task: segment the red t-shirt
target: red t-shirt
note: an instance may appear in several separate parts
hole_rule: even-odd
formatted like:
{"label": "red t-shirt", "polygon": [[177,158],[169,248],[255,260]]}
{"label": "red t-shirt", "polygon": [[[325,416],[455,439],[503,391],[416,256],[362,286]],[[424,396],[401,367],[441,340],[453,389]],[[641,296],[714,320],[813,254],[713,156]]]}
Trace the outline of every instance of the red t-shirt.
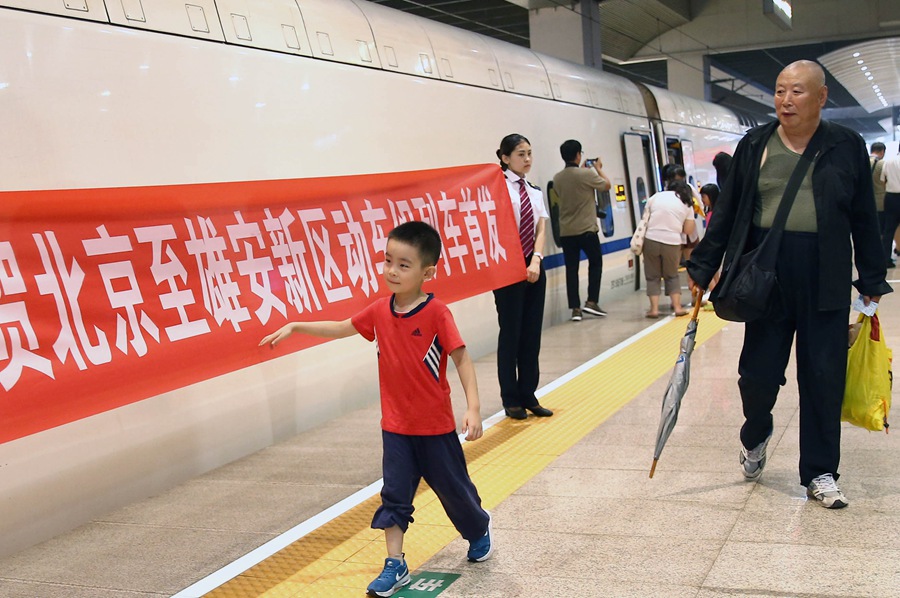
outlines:
{"label": "red t-shirt", "polygon": [[454,432],[456,427],[450,399],[450,388],[446,374],[448,357],[451,352],[464,345],[451,313],[446,305],[429,294],[427,300],[409,313],[399,314],[393,311],[393,296],[379,299],[351,319],[352,324],[363,337],[377,342],[382,416],[382,427],[385,431],[407,435],[436,435]]}

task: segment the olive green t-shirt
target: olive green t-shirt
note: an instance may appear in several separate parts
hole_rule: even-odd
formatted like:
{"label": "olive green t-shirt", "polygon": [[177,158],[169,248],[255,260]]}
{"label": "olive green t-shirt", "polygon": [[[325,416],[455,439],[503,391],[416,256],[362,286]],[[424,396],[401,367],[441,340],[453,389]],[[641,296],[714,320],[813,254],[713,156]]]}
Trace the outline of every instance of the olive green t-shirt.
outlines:
{"label": "olive green t-shirt", "polygon": [[[795,167],[800,159],[801,155],[787,148],[776,131],[771,136],[767,144],[767,156],[760,170],[758,182],[759,200],[754,216],[754,224],[763,228],[771,228],[786,186]],[[816,212],[812,186],[812,166],[810,166],[800,186],[787,219],[785,230],[799,232],[817,232]]]}
{"label": "olive green t-shirt", "polygon": [[596,203],[596,189],[605,187],[605,181],[594,168],[567,167],[553,176],[553,185],[560,199],[559,210],[560,236],[576,236],[590,232],[595,233],[599,231]]}

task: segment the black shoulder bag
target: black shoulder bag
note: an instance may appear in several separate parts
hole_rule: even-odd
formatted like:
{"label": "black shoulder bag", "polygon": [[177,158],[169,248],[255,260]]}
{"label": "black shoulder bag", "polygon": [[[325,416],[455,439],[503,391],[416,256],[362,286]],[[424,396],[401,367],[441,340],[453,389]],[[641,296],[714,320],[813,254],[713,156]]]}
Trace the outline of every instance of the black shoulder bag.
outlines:
{"label": "black shoulder bag", "polygon": [[777,287],[776,266],[779,246],[788,215],[800,186],[818,150],[824,127],[823,122],[814,134],[793,171],[786,187],[771,227],[761,243],[754,249],[739,256],[723,274],[723,279],[713,303],[716,314],[722,319],[738,322],[752,322],[763,318],[770,314],[776,304],[777,297],[772,296]]}

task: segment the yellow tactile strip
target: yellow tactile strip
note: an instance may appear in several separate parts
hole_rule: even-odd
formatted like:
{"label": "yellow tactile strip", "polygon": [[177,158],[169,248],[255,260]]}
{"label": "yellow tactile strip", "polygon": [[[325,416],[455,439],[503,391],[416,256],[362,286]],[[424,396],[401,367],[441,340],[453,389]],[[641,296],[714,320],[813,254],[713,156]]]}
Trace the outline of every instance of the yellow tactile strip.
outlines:
{"label": "yellow tactile strip", "polygon": [[[470,474],[487,509],[496,506],[660,377],[666,375],[674,366],[680,343],[688,322],[687,318],[671,320],[542,396],[541,402],[555,411],[554,417],[546,419],[530,418],[525,422],[503,420],[488,430],[482,440],[464,444]],[[291,598],[361,596],[367,584],[381,571],[385,555],[382,531],[369,528],[372,515],[381,501],[377,494],[207,594],[210,598]],[[412,572],[458,536],[433,493],[423,482],[415,500],[415,522],[411,525],[404,542],[409,566]],[[701,313],[696,342],[700,345],[727,324],[710,313]],[[655,421],[648,428],[648,434],[654,434],[657,426]]]}

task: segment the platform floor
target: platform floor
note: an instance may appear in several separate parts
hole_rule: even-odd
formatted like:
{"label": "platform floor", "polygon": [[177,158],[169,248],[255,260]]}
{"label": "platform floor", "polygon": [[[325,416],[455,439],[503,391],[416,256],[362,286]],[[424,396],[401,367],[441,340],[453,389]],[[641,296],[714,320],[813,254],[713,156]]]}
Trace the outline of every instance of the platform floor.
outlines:
{"label": "platform floor", "polygon": [[[472,476],[493,516],[496,553],[487,563],[466,563],[467,543],[457,536],[426,487],[417,498],[417,512],[405,548],[415,582],[399,596],[511,598],[545,594],[572,597],[875,597],[900,596],[900,482],[898,434],[873,433],[844,424],[841,486],[852,503],[844,510],[830,511],[808,502],[798,479],[798,406],[793,364],[775,410],[775,428],[765,472],[758,482],[745,482],[738,469],[738,432],[742,419],[736,381],[743,326],[724,322],[702,311],[689,392],[653,479],[648,479],[661,402],[688,318],[645,319],[646,298],[639,294],[605,305],[610,316],[556,326],[546,331],[542,351],[542,404],[556,410],[554,417],[517,422],[501,417],[493,354],[476,362],[487,432],[482,440],[464,445]],[[365,586],[382,568],[384,546],[380,533],[368,529],[381,469],[379,414],[377,407],[360,410],[190,481],[163,494],[122,508],[75,530],[0,561],[0,598],[268,597],[363,596]],[[880,310],[888,344],[900,337],[900,298],[887,296]],[[460,388],[451,371],[457,412],[464,407]]]}

